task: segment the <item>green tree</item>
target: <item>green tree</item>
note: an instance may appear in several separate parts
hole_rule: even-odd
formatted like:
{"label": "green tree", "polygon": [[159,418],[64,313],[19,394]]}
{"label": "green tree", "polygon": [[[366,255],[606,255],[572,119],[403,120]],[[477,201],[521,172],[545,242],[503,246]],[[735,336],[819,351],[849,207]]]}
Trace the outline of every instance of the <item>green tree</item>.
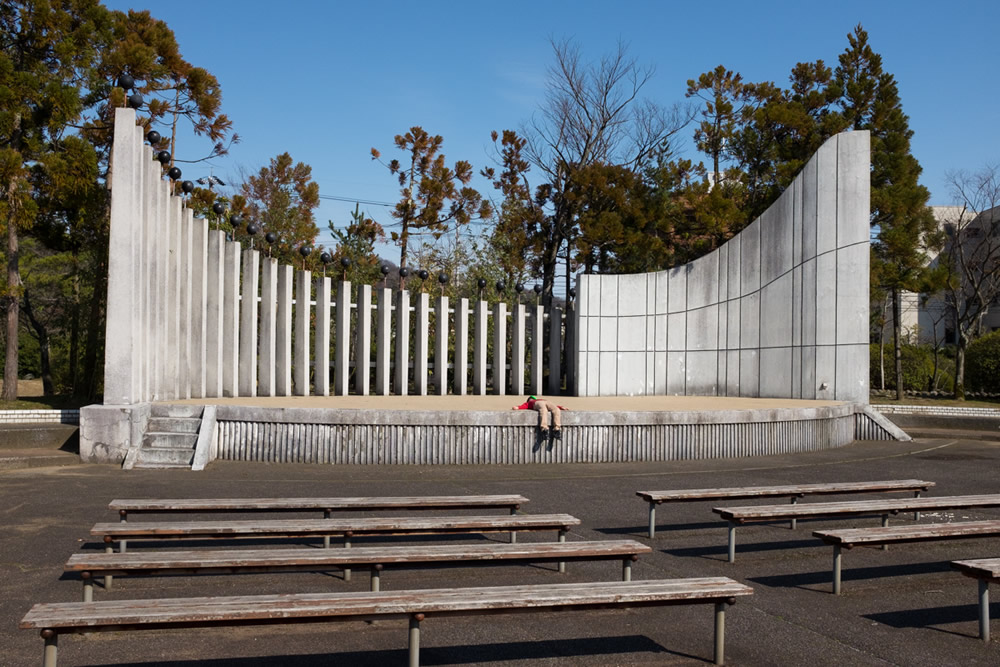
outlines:
{"label": "green tree", "polygon": [[[473,167],[468,161],[458,160],[452,168],[447,167],[445,154],[441,153],[443,138],[439,135],[432,136],[419,126],[414,126],[405,135],[396,135],[394,141],[395,147],[406,154],[408,165],[394,159],[385,165],[397,179],[401,189],[401,197],[391,214],[399,223],[402,230],[390,232],[392,240],[400,246],[400,267],[407,267],[407,252],[410,235],[428,231],[436,240],[453,226],[459,227],[477,219],[488,218],[492,212],[491,204],[469,185],[473,176]],[[372,159],[381,161],[381,154],[377,149],[371,148]]]}
{"label": "green tree", "polygon": [[872,163],[871,178],[871,224],[877,231],[873,247],[873,258],[882,287],[891,293],[894,328],[895,370],[897,398],[902,400],[903,390],[901,302],[900,295],[903,290],[919,291],[927,271],[928,261],[926,250],[941,243],[933,217],[927,205],[929,191],[918,183],[921,167],[910,151],[910,140],[913,134],[908,125],[908,118],[903,111],[894,76],[882,70],[881,57],[869,47],[867,34],[860,24],[848,37],[849,47],[842,53],[835,77],[843,95],[840,100],[843,117],[854,129],[870,131]]}
{"label": "green tree", "polygon": [[580,171],[597,163],[637,170],[652,159],[657,149],[688,122],[691,114],[681,107],[667,109],[639,97],[654,73],[653,67],[643,67],[630,57],[624,44],[595,64],[586,64],[581,59],[579,48],[569,42],[552,42],[555,60],[549,71],[546,99],[522,133],[527,140],[524,153],[544,180],[536,190],[535,200],[546,208],[546,214],[537,227],[536,238],[543,278],[543,300],[551,302],[557,264],[562,247],[572,243],[578,233],[576,201],[567,198]]}
{"label": "green tree", "polygon": [[375,245],[385,241],[384,231],[380,225],[360,211],[360,207],[358,203],[351,215],[352,219],[346,228],[337,228],[332,220],[328,222],[329,229],[337,244],[332,256],[332,263],[335,272],[340,271],[342,258],[349,260],[350,264],[346,271],[347,279],[358,284],[372,284],[382,279],[380,259],[375,251]]}
{"label": "green tree", "polygon": [[[246,225],[252,222],[260,227],[256,242],[261,243],[264,233],[273,232],[278,236],[277,241],[271,245],[271,256],[287,264],[300,265],[303,261],[297,250],[305,245],[314,246],[319,231],[315,221],[314,210],[319,206],[319,186],[311,179],[311,167],[301,162],[295,163],[288,152],[273,157],[267,166],[262,168],[255,174],[246,176],[239,189],[240,194],[234,196],[231,203],[233,212],[243,216],[244,225],[232,231],[237,239],[249,240]],[[309,266],[318,266],[318,251],[308,257]]]}
{"label": "green tree", "polygon": [[65,0],[55,3],[38,0],[1,0],[0,5],[0,124],[0,220],[6,227],[7,282],[4,297],[7,319],[3,400],[15,400],[17,395],[19,308],[22,294],[19,270],[19,232],[31,228],[38,208],[33,200],[28,168],[40,159],[68,125],[79,120],[83,112],[85,91],[92,82],[92,67],[98,55],[98,35],[109,19],[109,13],[95,0]]}
{"label": "green tree", "polygon": [[722,65],[718,65],[714,70],[701,74],[697,80],[688,80],[686,97],[700,97],[705,105],[701,112],[702,120],[696,128],[694,137],[697,149],[711,157],[715,178],[722,173],[720,164],[724,155],[727,155],[733,137],[740,123],[751,97],[749,93],[751,89],[745,85],[740,74],[727,69]]}

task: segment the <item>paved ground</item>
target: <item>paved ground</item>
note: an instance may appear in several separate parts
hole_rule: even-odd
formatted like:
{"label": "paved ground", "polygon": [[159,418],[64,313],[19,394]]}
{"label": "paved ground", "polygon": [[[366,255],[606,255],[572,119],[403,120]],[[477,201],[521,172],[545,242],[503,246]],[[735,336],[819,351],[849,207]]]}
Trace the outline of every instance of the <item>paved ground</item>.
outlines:
{"label": "paved ground", "polygon": [[[17,630],[17,623],[33,602],[80,600],[81,581],[62,577],[62,564],[76,551],[102,548],[88,536],[94,522],[115,519],[105,507],[114,497],[445,494],[514,492],[531,498],[524,512],[570,512],[583,520],[569,539],[635,538],[645,542],[646,506],[633,494],[637,490],[920,477],[938,482],[936,495],[1000,492],[1000,444],[975,440],[925,438],[906,443],[860,442],[838,450],[752,459],[658,463],[505,467],[331,467],[216,462],[205,471],[125,471],[113,466],[82,465],[0,471],[0,512],[6,528],[0,541],[0,666],[38,665],[43,643],[34,631]],[[725,563],[725,526],[714,520],[710,502],[661,507],[654,554],[641,558],[634,571],[635,578],[727,575],[753,586],[756,595],[735,605],[728,614],[727,665],[999,665],[1000,641],[987,646],[977,638],[976,583],[948,569],[947,560],[1000,555],[1000,540],[994,539],[855,550],[845,553],[844,596],[830,595],[831,550],[809,536],[818,527],[877,525],[877,518],[802,523],[795,533],[782,525],[741,528],[736,564]],[[423,624],[423,665],[690,665],[711,662],[712,609],[699,607],[430,619]],[[304,666],[405,664],[407,632],[403,621],[296,626],[69,636],[60,641],[60,665]],[[367,575],[358,571],[351,582],[320,573],[215,577],[116,579],[114,591],[95,590],[96,599],[368,589]],[[570,564],[566,576],[545,565],[388,571],[382,580],[386,589],[612,579],[620,575],[619,563]],[[977,510],[924,516],[922,521],[1000,518],[1000,510]],[[1000,619],[1000,605],[993,603],[992,616]],[[522,540],[551,538],[522,534]]]}

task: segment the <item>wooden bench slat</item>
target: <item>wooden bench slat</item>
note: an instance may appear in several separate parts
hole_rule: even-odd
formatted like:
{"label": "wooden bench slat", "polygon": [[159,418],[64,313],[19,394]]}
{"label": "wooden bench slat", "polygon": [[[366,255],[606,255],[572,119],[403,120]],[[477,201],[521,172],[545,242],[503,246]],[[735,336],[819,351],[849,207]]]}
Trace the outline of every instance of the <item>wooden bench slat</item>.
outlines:
{"label": "wooden bench slat", "polygon": [[180,537],[279,536],[284,537],[351,533],[358,535],[399,532],[417,534],[421,532],[472,531],[544,530],[579,525],[581,520],[567,514],[540,514],[534,515],[436,517],[372,517],[340,519],[261,520],[98,523],[90,531],[91,535],[125,539]]}
{"label": "wooden bench slat", "polygon": [[980,579],[986,579],[996,582],[1000,582],[1000,558],[988,558],[984,559],[976,559],[952,561],[951,566],[969,576]]}
{"label": "wooden bench slat", "polygon": [[517,506],[530,501],[522,495],[502,495],[435,496],[359,497],[295,498],[203,498],[169,499],[114,499],[108,507],[114,511],[141,512],[145,513],[235,511],[289,511],[312,510],[437,509]]}
{"label": "wooden bench slat", "polygon": [[433,589],[410,591],[267,595],[69,603],[36,604],[21,621],[20,628],[79,630],[83,631],[104,626],[129,627],[140,625],[166,627],[173,625],[242,623],[251,620],[289,620],[306,617],[328,618],[342,616],[397,616],[418,613],[467,613],[528,607],[532,608],[640,604],[648,602],[664,603],[711,599],[721,600],[753,594],[751,588],[723,576],[693,579],[625,582],[596,582],[460,589]]}
{"label": "wooden bench slat", "polygon": [[776,505],[721,507],[713,508],[713,512],[730,521],[742,522],[754,520],[762,521],[795,518],[891,513],[943,509],[961,509],[977,507],[1000,507],[1000,494],[985,494],[961,496],[940,496],[916,498],[814,503],[790,505]]}
{"label": "wooden bench slat", "polygon": [[569,542],[497,543],[485,545],[436,545],[369,547],[346,549],[314,549],[223,550],[73,554],[66,564],[65,571],[117,571],[160,569],[185,569],[208,570],[215,568],[226,569],[241,567],[324,566],[429,562],[456,560],[484,560],[525,559],[536,557],[567,558],[582,557],[620,557],[624,555],[650,553],[652,548],[632,540],[604,540],[600,541]]}
{"label": "wooden bench slat", "polygon": [[926,490],[936,485],[932,482],[923,480],[909,479],[835,483],[796,484],[761,486],[672,490],[660,491],[636,491],[637,495],[648,501],[656,502],[709,500],[728,498],[750,498],[757,497],[852,493]]}
{"label": "wooden bench slat", "polygon": [[839,544],[846,547],[864,544],[879,544],[895,542],[926,541],[976,536],[1000,535],[1000,520],[987,520],[936,524],[928,524],[813,531],[813,535],[830,544]]}

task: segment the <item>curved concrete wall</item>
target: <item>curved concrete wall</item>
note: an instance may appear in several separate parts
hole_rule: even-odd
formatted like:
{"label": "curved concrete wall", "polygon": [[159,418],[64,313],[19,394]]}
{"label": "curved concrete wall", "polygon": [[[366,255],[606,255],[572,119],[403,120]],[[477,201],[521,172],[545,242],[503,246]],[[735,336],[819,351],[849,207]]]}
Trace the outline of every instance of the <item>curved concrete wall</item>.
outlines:
{"label": "curved concrete wall", "polygon": [[576,370],[577,393],[581,396],[663,394],[832,399],[868,403],[868,319],[870,180],[870,138],[865,131],[838,134],[825,142],[775,204],[724,246],[687,265],[656,273],[624,275],[581,275],[578,279]]}

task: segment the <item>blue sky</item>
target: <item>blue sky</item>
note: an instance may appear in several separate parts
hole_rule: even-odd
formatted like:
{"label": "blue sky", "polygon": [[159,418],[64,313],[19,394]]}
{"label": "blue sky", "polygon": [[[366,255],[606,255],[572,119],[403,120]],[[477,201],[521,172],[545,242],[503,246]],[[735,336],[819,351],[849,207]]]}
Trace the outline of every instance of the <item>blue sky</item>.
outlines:
{"label": "blue sky", "polygon": [[[110,9],[148,9],[173,29],[185,59],[216,74],[224,94],[223,107],[242,139],[225,159],[185,167],[185,179],[214,173],[228,182],[238,181],[240,168],[255,171],[282,151],[311,166],[322,195],[380,202],[398,201],[398,185],[383,166],[370,160],[370,148],[377,147],[386,159],[397,156],[391,140],[415,124],[444,138],[443,150],[449,162],[465,158],[477,169],[490,162],[490,131],[521,127],[543,100],[547,68],[552,62],[551,39],[573,38],[587,60],[597,60],[623,40],[637,61],[657,67],[645,96],[667,106],[683,100],[687,80],[722,63],[749,81],[771,80],[784,87],[794,64],[822,59],[833,68],[855,24],[862,23],[886,70],[895,75],[913,134],[912,149],[923,168],[922,182],[931,192],[931,204],[951,204],[945,172],[1000,163],[1000,82],[995,35],[1000,23],[1000,3],[994,0],[938,2],[840,1],[834,3],[796,2],[716,2],[712,3],[509,0],[504,3],[344,1],[174,0],[170,2],[104,0]],[[322,242],[328,245],[327,221],[346,226],[355,204],[325,199],[316,215]],[[179,144],[178,158],[201,157],[208,149],[190,137]],[[363,210],[384,225],[392,224],[386,206],[362,205]],[[683,131],[682,154],[696,159],[690,129]],[[398,250],[383,248],[383,256],[398,261]]]}

